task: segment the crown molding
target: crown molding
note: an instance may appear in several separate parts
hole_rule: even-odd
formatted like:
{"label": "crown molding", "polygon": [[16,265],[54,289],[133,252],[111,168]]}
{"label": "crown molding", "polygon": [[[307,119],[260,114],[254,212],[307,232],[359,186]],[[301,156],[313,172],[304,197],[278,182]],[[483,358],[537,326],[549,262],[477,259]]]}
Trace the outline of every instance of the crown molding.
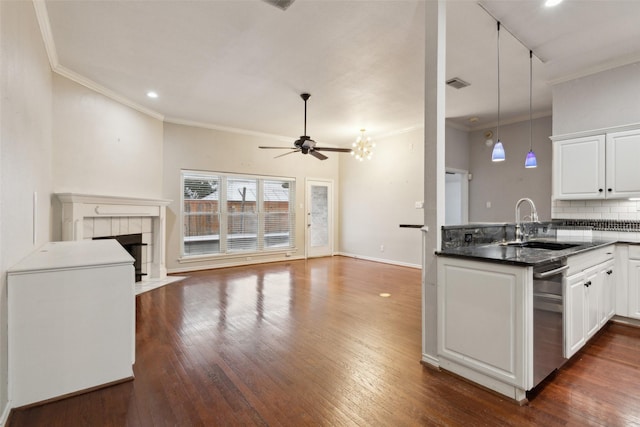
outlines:
{"label": "crown molding", "polygon": [[[507,120],[500,120],[500,126],[502,127],[508,125],[522,122],[529,121],[529,115],[527,114],[513,117]],[[486,123],[481,125],[473,127],[469,129],[470,132],[482,130],[485,130],[489,128],[495,128],[497,125],[497,121]],[[547,110],[540,112],[534,113],[531,118],[533,120],[545,117],[552,117],[552,110]]]}
{"label": "crown molding", "polygon": [[52,33],[45,0],[32,0],[36,16],[52,71],[92,90],[116,101],[126,106],[162,121],[164,120],[164,116],[157,112],[141,105],[67,68],[60,64],[55,44]]}
{"label": "crown molding", "polygon": [[550,80],[548,82],[551,86],[585,77],[628,65],[636,63],[640,63],[640,54],[632,54],[591,68],[565,76]]}
{"label": "crown molding", "polygon": [[226,132],[245,135],[272,139],[289,142],[298,138],[299,137],[292,137],[273,134],[230,127],[195,121],[171,117],[165,117],[163,122],[181,125],[195,127]]}

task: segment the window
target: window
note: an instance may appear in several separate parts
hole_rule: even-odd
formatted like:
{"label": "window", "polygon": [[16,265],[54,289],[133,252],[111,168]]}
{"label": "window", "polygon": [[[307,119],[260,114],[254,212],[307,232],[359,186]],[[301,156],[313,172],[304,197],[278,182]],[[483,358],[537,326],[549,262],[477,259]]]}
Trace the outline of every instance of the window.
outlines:
{"label": "window", "polygon": [[295,180],[291,178],[281,178],[246,176],[218,173],[182,171],[183,203],[183,256],[187,256],[255,252],[293,248],[295,241],[294,235],[295,223]]}

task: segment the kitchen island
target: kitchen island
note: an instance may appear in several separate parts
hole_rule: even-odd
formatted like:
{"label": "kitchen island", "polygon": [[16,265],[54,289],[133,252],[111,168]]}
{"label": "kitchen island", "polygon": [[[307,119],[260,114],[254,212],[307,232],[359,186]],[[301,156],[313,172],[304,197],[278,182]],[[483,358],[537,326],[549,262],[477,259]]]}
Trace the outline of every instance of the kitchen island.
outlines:
{"label": "kitchen island", "polygon": [[[613,302],[615,287],[612,280],[614,241],[590,241],[560,242],[550,239],[539,239],[527,244],[520,242],[482,244],[447,248],[437,253],[438,283],[438,357],[440,367],[520,402],[526,401],[526,393],[576,352],[613,314]],[[555,359],[549,361],[551,354],[556,354]]]}

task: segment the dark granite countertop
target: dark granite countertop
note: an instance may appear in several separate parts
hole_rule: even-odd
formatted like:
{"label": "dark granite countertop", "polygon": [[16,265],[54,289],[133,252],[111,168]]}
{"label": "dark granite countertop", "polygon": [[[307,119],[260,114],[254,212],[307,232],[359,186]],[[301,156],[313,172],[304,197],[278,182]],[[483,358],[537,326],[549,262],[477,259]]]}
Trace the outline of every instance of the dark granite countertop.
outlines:
{"label": "dark granite countertop", "polygon": [[[453,248],[448,248],[435,253],[439,256],[466,258],[480,261],[495,262],[515,265],[530,266],[534,266],[558,260],[573,255],[601,247],[616,243],[615,241],[602,241],[598,240],[586,241],[564,241],[563,239],[562,243],[569,243],[577,245],[570,248],[559,250],[554,250],[503,245],[499,243],[471,246],[464,246]],[[546,242],[556,242],[553,240],[545,239]]]}

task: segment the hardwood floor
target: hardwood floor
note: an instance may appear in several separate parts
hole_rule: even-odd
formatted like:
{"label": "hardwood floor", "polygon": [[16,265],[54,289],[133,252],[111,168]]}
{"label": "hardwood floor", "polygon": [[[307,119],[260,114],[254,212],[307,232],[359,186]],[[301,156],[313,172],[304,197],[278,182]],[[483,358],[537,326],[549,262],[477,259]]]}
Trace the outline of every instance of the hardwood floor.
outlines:
{"label": "hardwood floor", "polygon": [[[453,376],[421,366],[421,287],[419,270],[341,257],[333,257],[191,273],[185,280],[137,296],[137,358],[134,370],[135,380],[41,406],[12,412],[9,426],[280,426],[323,425],[327,426],[518,425],[640,425],[640,329],[614,324],[608,326],[524,407]],[[387,299],[378,295],[385,292],[392,294]]]}

